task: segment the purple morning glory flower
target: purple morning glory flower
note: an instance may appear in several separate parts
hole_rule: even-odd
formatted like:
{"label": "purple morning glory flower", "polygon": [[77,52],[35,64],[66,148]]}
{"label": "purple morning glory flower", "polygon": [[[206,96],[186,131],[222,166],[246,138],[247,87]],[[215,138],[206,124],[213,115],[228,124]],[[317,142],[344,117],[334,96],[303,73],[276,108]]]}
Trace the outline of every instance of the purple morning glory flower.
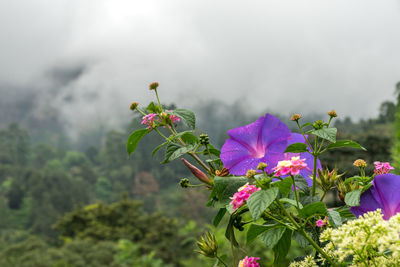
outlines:
{"label": "purple morning glory flower", "polygon": [[[229,169],[230,173],[236,175],[245,175],[248,169],[256,169],[259,163],[263,162],[267,164],[266,172],[271,173],[279,161],[290,159],[298,156],[302,159],[306,159],[307,168],[301,169],[300,175],[306,179],[309,185],[312,185],[312,179],[308,178],[312,176],[313,162],[313,156],[308,153],[284,153],[287,146],[294,143],[306,143],[301,134],[291,133],[288,127],[281,121],[277,118],[267,113],[265,116],[259,118],[254,122],[248,125],[238,127],[227,132],[231,139],[227,139],[221,150],[221,159],[225,167]],[[317,168],[322,168],[318,159]]]}
{"label": "purple morning glory flower", "polygon": [[267,113],[266,115],[259,118],[254,122],[248,125],[242,126],[229,130],[227,134],[231,137],[225,143],[222,148],[220,157],[225,167],[229,169],[230,173],[236,175],[245,175],[248,169],[256,169],[259,163],[263,162],[267,164],[266,172],[271,172],[278,162],[283,159],[283,153],[288,145],[288,141],[291,136],[291,132],[287,126],[277,118]]}
{"label": "purple morning glory flower", "polygon": [[367,212],[376,210],[377,209],[381,209],[384,219],[387,220],[394,215],[400,211],[400,176],[392,174],[384,174],[380,175],[376,175],[374,179],[370,188],[361,195],[360,202],[360,206],[350,208],[350,211],[357,217]]}

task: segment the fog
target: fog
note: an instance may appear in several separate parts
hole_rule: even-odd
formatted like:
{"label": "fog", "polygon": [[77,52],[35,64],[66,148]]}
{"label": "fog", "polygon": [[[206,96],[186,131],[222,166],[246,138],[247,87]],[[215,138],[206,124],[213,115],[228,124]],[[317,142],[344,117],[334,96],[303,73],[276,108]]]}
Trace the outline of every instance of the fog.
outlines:
{"label": "fog", "polygon": [[133,100],[146,104],[153,96],[147,88],[150,82],[156,81],[160,83],[159,93],[163,101],[192,109],[210,100],[218,100],[227,104],[238,103],[253,114],[270,111],[288,114],[294,111],[301,113],[322,113],[334,107],[339,114],[357,119],[376,116],[381,101],[393,99],[394,86],[400,79],[400,2],[396,0],[380,1],[364,0],[342,1],[224,1],[162,0],[158,1],[88,0],[1,0],[0,5],[0,109],[6,122],[18,120],[28,109],[32,116],[40,117],[50,110],[55,112],[73,134],[100,125],[116,127],[130,118],[129,105]]}

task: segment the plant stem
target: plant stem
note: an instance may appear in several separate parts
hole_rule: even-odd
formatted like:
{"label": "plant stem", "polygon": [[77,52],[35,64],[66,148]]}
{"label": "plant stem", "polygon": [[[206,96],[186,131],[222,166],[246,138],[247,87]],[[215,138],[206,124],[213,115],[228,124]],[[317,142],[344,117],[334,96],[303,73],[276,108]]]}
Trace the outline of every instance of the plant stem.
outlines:
{"label": "plant stem", "polygon": [[321,201],[323,201],[327,193],[327,191],[324,191],[324,192],[320,200]]}
{"label": "plant stem", "polygon": [[298,121],[296,121],[297,124],[299,129],[305,140],[311,152],[313,153],[314,151],[306,136],[301,127]]}
{"label": "plant stem", "polygon": [[324,250],[320,247],[314,241],[294,219],[287,211],[280,201],[277,198],[276,201],[278,205],[289,219],[295,226],[296,228],[308,241],[332,266],[336,267],[337,265]]}
{"label": "plant stem", "polygon": [[157,89],[154,90],[155,92],[158,103],[162,110],[162,106],[160,102]]}
{"label": "plant stem", "polygon": [[157,133],[167,141],[169,141],[169,139],[164,135],[156,128],[153,128]]}
{"label": "plant stem", "polygon": [[221,262],[224,266],[228,267],[228,265],[218,256],[215,257],[220,261],[218,262]]}
{"label": "plant stem", "polygon": [[230,241],[231,249],[233,264],[233,266],[236,266],[236,259],[234,251],[233,242],[232,235],[233,237],[233,227],[231,227],[230,232]]}
{"label": "plant stem", "polygon": [[294,191],[297,205],[297,209],[299,209],[298,193],[297,190],[295,182],[295,179],[293,175],[291,175],[291,176],[293,183]]}
{"label": "plant stem", "polygon": [[319,137],[315,136],[315,145],[314,149],[315,149],[314,153],[312,154],[314,158],[313,169],[313,177],[312,192],[312,196],[315,196],[316,184],[317,160],[318,152],[316,151],[317,147],[318,138]]}

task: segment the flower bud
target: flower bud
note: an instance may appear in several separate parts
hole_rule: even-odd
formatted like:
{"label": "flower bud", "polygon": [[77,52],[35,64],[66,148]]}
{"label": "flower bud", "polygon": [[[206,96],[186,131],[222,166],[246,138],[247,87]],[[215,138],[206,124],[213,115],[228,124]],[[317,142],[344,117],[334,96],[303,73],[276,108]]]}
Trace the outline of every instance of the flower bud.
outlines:
{"label": "flower bud", "polygon": [[130,106],[130,110],[134,110],[138,107],[139,103],[137,102],[132,102]]}
{"label": "flower bud", "polygon": [[297,121],[301,119],[303,117],[299,114],[295,113],[291,116],[291,120],[293,121]]}
{"label": "flower bud", "polygon": [[313,127],[314,129],[318,130],[323,128],[323,126],[324,122],[322,120],[318,120],[314,122]]}
{"label": "flower bud", "polygon": [[216,175],[221,177],[225,177],[229,175],[229,170],[227,168],[223,167],[222,170],[216,170],[215,173]]}
{"label": "flower bud", "polygon": [[263,162],[260,162],[257,167],[257,170],[261,170],[264,171],[267,166],[267,164]]}
{"label": "flower bud", "polygon": [[157,89],[159,85],[158,82],[154,82],[149,85],[149,90],[156,90]]}
{"label": "flower bud", "polygon": [[201,145],[207,146],[209,143],[209,138],[208,134],[200,134],[199,139],[200,139],[199,141]]}
{"label": "flower bud", "polygon": [[186,188],[189,187],[189,180],[186,178],[182,179],[181,179],[179,183],[179,184],[182,188]]}
{"label": "flower bud", "polygon": [[336,168],[331,171],[327,168],[324,170],[318,169],[318,173],[317,180],[316,180],[319,186],[326,192],[332,188],[335,184],[336,180],[342,176],[343,174],[338,175],[337,168]]}
{"label": "flower bud", "polygon": [[197,240],[197,245],[199,249],[199,250],[195,251],[207,257],[214,258],[217,256],[218,246],[214,235],[209,232],[206,232],[203,236],[202,235],[198,241]]}
{"label": "flower bud", "polygon": [[209,185],[212,185],[212,182],[208,176],[203,172],[183,158],[181,159],[186,166],[192,173],[195,177],[196,177],[202,182]]}
{"label": "flower bud", "polygon": [[332,110],[328,112],[328,115],[332,118],[334,118],[338,116],[335,110]]}
{"label": "flower bud", "polygon": [[254,170],[248,170],[246,174],[246,177],[250,179],[251,178],[253,178],[256,174],[257,172]]}
{"label": "flower bud", "polygon": [[358,159],[354,161],[353,165],[359,168],[364,168],[368,165],[367,164],[363,159]]}

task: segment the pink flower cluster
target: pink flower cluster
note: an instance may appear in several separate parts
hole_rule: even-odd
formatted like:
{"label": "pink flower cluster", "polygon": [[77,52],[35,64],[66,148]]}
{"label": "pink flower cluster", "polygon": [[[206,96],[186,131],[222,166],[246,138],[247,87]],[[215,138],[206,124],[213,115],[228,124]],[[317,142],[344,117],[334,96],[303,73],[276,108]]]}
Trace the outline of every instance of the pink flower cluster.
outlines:
{"label": "pink flower cluster", "polygon": [[376,175],[382,174],[386,174],[390,172],[390,170],[392,170],[395,168],[389,165],[391,164],[388,162],[383,162],[375,161],[374,163],[375,167],[374,172]]}
{"label": "pink flower cluster", "polygon": [[[172,124],[176,122],[179,122],[181,120],[178,116],[170,114],[168,114],[169,117],[172,123]],[[172,112],[171,110],[166,110],[167,113]]]}
{"label": "pink flower cluster", "polygon": [[249,257],[247,256],[239,262],[238,267],[260,267],[260,266],[256,261],[260,259],[259,257]]}
{"label": "pink flower cluster", "polygon": [[247,182],[246,184],[238,189],[238,192],[237,192],[231,197],[232,201],[231,200],[230,205],[232,205],[234,211],[235,211],[245,203],[250,196],[252,194],[255,192],[260,190],[262,188],[258,188],[254,185],[249,185]]}
{"label": "pink flower cluster", "polygon": [[306,168],[308,166],[305,162],[306,159],[302,159],[301,160],[299,156],[297,157],[293,157],[289,160],[287,160],[279,161],[277,165],[273,170],[274,171],[276,176],[282,176],[290,174],[291,175],[298,175],[302,169]]}
{"label": "pink flower cluster", "polygon": [[150,130],[155,127],[155,121],[158,115],[154,113],[152,113],[145,115],[142,119],[142,120],[141,124],[148,125],[148,127]]}

